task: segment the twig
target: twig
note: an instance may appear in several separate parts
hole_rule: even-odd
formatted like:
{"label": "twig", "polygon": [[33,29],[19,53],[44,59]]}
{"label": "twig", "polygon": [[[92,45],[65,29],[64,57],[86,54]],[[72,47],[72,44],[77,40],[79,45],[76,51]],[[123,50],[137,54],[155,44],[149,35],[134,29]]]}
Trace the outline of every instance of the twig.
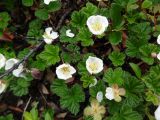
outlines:
{"label": "twig", "polygon": [[21,119],[23,120],[23,116],[25,112],[27,109],[32,97],[30,97],[23,111],[22,118]]}
{"label": "twig", "polygon": [[[40,48],[44,46],[45,44],[44,40],[43,40],[33,49],[22,59],[17,63],[10,69],[6,71],[6,72],[1,75],[0,74],[0,79],[6,76],[11,73],[11,72],[17,68],[18,68],[19,65],[24,62],[28,60],[28,58]],[[58,23],[57,28],[56,26],[55,31],[58,31],[61,27],[63,22],[66,17],[72,10],[72,8],[71,8],[67,10],[61,18]]]}

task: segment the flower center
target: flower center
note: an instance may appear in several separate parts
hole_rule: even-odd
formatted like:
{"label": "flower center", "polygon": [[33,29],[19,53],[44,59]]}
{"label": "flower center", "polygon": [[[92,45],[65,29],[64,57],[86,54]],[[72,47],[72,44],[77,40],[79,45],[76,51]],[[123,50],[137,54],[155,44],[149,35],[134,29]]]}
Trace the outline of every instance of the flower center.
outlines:
{"label": "flower center", "polygon": [[93,110],[94,114],[98,113],[98,111],[97,107],[94,107]]}
{"label": "flower center", "polygon": [[98,67],[96,63],[94,62],[92,62],[92,64],[91,62],[89,66],[92,71],[98,70],[97,69]]}
{"label": "flower center", "polygon": [[70,71],[68,67],[64,67],[62,68],[61,69],[62,73],[64,74],[68,74]]}
{"label": "flower center", "polygon": [[102,28],[102,24],[99,22],[94,22],[96,23],[92,24],[91,28],[92,26],[92,30],[93,29],[96,31],[100,31]]}
{"label": "flower center", "polygon": [[44,32],[44,36],[48,39],[52,39],[53,38],[49,35],[45,33]]}

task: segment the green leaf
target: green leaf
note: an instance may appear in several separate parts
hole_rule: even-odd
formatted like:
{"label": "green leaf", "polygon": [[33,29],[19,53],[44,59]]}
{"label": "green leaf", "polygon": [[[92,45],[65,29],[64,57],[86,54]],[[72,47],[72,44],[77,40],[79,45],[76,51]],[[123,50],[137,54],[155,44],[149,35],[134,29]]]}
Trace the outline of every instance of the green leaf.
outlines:
{"label": "green leaf", "polygon": [[95,82],[94,81],[95,77],[93,76],[85,75],[83,76],[82,76],[80,80],[83,82],[83,87],[86,88],[91,84]]}
{"label": "green leaf", "polygon": [[160,69],[160,65],[156,65],[158,66],[152,66],[149,71],[142,79],[145,83],[147,87],[155,93],[159,95],[160,95],[160,81],[159,83],[160,79],[160,74],[159,73]]}
{"label": "green leaf", "polygon": [[37,11],[36,9],[35,16],[42,20],[47,20],[49,18],[49,14],[47,10],[45,9],[38,9]]}
{"label": "green leaf", "polygon": [[44,112],[44,120],[54,120],[54,110],[50,108],[51,109],[46,109]]}
{"label": "green leaf", "polygon": [[29,24],[29,28],[27,34],[28,37],[32,37],[35,39],[29,39],[27,40],[30,44],[34,45],[32,44],[37,44],[38,41],[39,43],[38,39],[42,38],[43,30],[41,29],[42,25],[42,20],[38,19],[36,19],[32,20]]}
{"label": "green leaf", "polygon": [[133,57],[141,58],[141,54],[139,50],[140,48],[141,47],[146,44],[148,44],[148,40],[149,40],[151,36],[150,37],[151,28],[150,23],[146,22],[142,23],[139,23],[134,25],[130,25],[128,29],[129,34],[128,37],[127,41],[126,46],[127,47],[126,52],[128,56]]}
{"label": "green leaf", "polygon": [[113,51],[110,55],[109,53],[109,59],[113,62],[111,63],[115,66],[120,66],[124,64],[125,60],[124,61],[125,57],[125,54],[123,53],[121,53],[117,51]]}
{"label": "green leaf", "polygon": [[28,93],[28,89],[30,85],[30,82],[33,78],[30,76],[26,76],[25,80],[24,78],[19,78],[15,80],[17,81],[11,81],[10,84],[10,89],[13,93],[14,95],[19,96],[27,95]]}
{"label": "green leaf", "polygon": [[151,102],[155,105],[159,105],[160,101],[159,96],[152,92],[153,91],[150,91],[146,92],[146,101]]}
{"label": "green leaf", "polygon": [[75,11],[74,11],[71,16],[71,24],[75,27],[80,28],[86,25],[87,18],[85,14],[81,12]]}
{"label": "green leaf", "polygon": [[92,38],[91,39],[92,35],[89,31],[89,30],[85,28],[81,28],[76,38],[77,39],[81,41],[82,46],[90,46],[94,44],[94,42]]}
{"label": "green leaf", "polygon": [[150,55],[153,53],[158,53],[160,50],[160,49],[157,45],[151,44],[148,44],[141,46],[139,50],[141,54],[141,59],[148,64],[151,65],[154,63],[154,58]]}
{"label": "green leaf", "polygon": [[127,12],[130,12],[138,8],[140,6],[138,5],[137,4],[137,0],[129,0],[134,2],[128,2],[127,7]]}
{"label": "green leaf", "polygon": [[46,112],[45,116],[45,120],[53,120],[53,119],[48,112],[47,114]]}
{"label": "green leaf", "polygon": [[34,1],[32,0],[22,0],[22,4],[25,6],[29,7],[32,6]]}
{"label": "green leaf", "polygon": [[[111,5],[110,14],[113,24],[114,29],[115,28],[121,24],[122,20],[121,10],[122,10],[121,6],[117,4],[113,3]],[[117,18],[118,18],[118,19],[117,20]]]}
{"label": "green leaf", "polygon": [[95,15],[96,14],[98,10],[97,6],[93,5],[92,3],[88,2],[86,5],[86,7],[83,7],[80,11],[86,15],[88,17],[92,15]]}
{"label": "green leaf", "polygon": [[132,108],[128,107],[123,107],[120,111],[119,113],[112,115],[114,116],[110,119],[113,120],[143,120],[142,116],[137,112],[132,110]]}
{"label": "green leaf", "polygon": [[0,115],[0,120],[14,120],[13,117],[13,115],[11,114],[6,115],[4,116],[5,115],[1,116]]}
{"label": "green leaf", "polygon": [[48,66],[53,65],[60,61],[59,52],[59,48],[60,47],[51,45],[47,45],[46,44],[45,49],[41,54],[40,52],[39,56],[42,60],[46,61],[46,62]]}
{"label": "green leaf", "polygon": [[129,63],[129,64],[138,78],[141,78],[141,71],[140,67],[136,64],[132,63]]}
{"label": "green leaf", "polygon": [[148,0],[144,0],[142,4],[142,8],[150,8],[152,5],[152,1]]}
{"label": "green leaf", "polygon": [[88,71],[87,71],[85,62],[82,61],[78,63],[78,73],[82,75],[84,75],[88,74]]}
{"label": "green leaf", "polygon": [[124,83],[124,79],[122,78],[123,76],[123,70],[121,68],[117,68],[113,70],[114,69],[111,68],[107,69],[107,70],[104,74],[103,79],[104,81],[111,85],[114,84],[122,85]]}
{"label": "green leaf", "polygon": [[24,120],[33,120],[32,117],[31,113],[27,112],[25,112],[23,116],[24,118]]}
{"label": "green leaf", "polygon": [[61,97],[65,96],[67,94],[68,90],[67,85],[66,85],[64,80],[62,80],[56,79],[58,80],[54,80],[51,86],[51,90],[53,94],[54,93]]}
{"label": "green leaf", "polygon": [[42,71],[44,71],[46,67],[46,63],[47,64],[45,60],[39,59],[35,60],[37,61],[32,61],[31,66],[32,68],[36,68]]}
{"label": "green leaf", "polygon": [[30,112],[26,111],[25,111],[23,116],[24,118],[24,120],[39,120],[37,107],[37,103],[31,110]]}
{"label": "green leaf", "polygon": [[11,19],[8,13],[6,12],[0,12],[0,29],[2,29],[2,30],[8,26],[8,23],[10,20]]}
{"label": "green leaf", "polygon": [[62,57],[64,62],[67,63],[72,63],[70,62],[74,63],[78,62],[81,58],[81,54],[79,52],[75,53],[67,52],[63,52],[61,53],[61,57]]}
{"label": "green leaf", "polygon": [[50,2],[50,4],[49,5],[45,5],[47,6],[45,7],[48,12],[54,12],[60,9],[61,7],[61,2],[59,0],[57,1]]}
{"label": "green leaf", "polygon": [[111,44],[115,45],[119,44],[122,40],[122,33],[120,32],[111,32],[109,35],[109,40]]}
{"label": "green leaf", "polygon": [[38,111],[36,107],[36,106],[32,108],[30,112],[32,116],[33,120],[39,120],[38,115]]}
{"label": "green leaf", "polygon": [[143,82],[138,79],[127,72],[124,72],[123,77],[124,80],[125,78],[124,87],[126,91],[126,95],[125,96],[126,98],[124,102],[124,105],[129,105],[127,106],[135,107],[139,105],[141,101],[142,102],[143,100],[142,95],[144,95],[144,86]]}
{"label": "green leaf", "polygon": [[74,87],[70,88],[69,89],[65,83],[65,81],[61,80],[55,80],[51,86],[51,90],[52,92],[58,94],[56,95],[60,96],[60,103],[62,108],[67,109],[73,114],[76,115],[79,111],[80,106],[79,104],[80,102],[84,102],[85,98],[85,97],[84,93],[80,85],[76,84],[72,86]]}
{"label": "green leaf", "polygon": [[81,86],[77,84],[75,84],[71,89],[67,89],[69,90],[67,94],[65,96],[61,97],[60,102],[60,103],[62,107],[63,108],[67,108],[71,113],[75,115],[79,112],[80,108],[80,107],[79,103],[82,102],[84,102],[85,98],[84,92],[82,90]]}

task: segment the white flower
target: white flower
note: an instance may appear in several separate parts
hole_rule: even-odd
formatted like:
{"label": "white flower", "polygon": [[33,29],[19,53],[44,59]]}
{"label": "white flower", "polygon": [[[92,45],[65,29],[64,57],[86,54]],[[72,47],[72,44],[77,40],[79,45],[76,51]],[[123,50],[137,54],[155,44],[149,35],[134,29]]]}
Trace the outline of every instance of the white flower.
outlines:
{"label": "white flower", "polygon": [[49,3],[53,1],[58,1],[56,0],[44,0],[44,3],[48,5]]}
{"label": "white flower", "polygon": [[96,85],[97,83],[97,79],[95,77],[94,82],[95,83],[92,83],[88,86],[91,87],[92,87]]}
{"label": "white flower", "polygon": [[[20,61],[14,58],[12,58],[6,61],[5,70],[8,70],[12,68],[15,64],[19,62]],[[14,76],[19,77],[23,77],[24,76],[23,73],[24,69],[22,64],[20,64],[17,69],[13,70],[13,72],[12,72]]]}
{"label": "white flower", "polygon": [[73,38],[75,36],[74,32],[73,34],[69,28],[67,31],[66,29],[66,36],[69,36],[67,37]]}
{"label": "white flower", "polygon": [[59,65],[56,69],[56,73],[58,78],[61,79],[66,80],[70,78],[72,78],[72,76],[75,72],[76,74],[76,72],[75,68],[68,64],[64,63],[65,64]]}
{"label": "white flower", "polygon": [[46,28],[43,36],[44,40],[47,44],[51,44],[53,41],[54,40],[57,38],[58,38],[59,34],[58,36],[58,32],[54,32],[52,28],[51,27],[47,27],[49,28]]}
{"label": "white flower", "polygon": [[0,69],[4,67],[5,65],[6,59],[3,54],[0,53]]}
{"label": "white flower", "polygon": [[157,42],[160,46],[160,34],[157,39]]}
{"label": "white flower", "polygon": [[99,91],[96,96],[97,101],[100,102],[103,100],[103,92],[101,91]]}
{"label": "white flower", "polygon": [[114,99],[116,102],[120,102],[122,99],[121,95],[122,96],[125,96],[126,92],[124,88],[119,88],[117,84],[113,84],[115,85],[112,85],[112,87],[107,87],[106,90],[106,94],[105,95],[107,99],[112,100]]}
{"label": "white flower", "polygon": [[23,71],[24,73],[24,68],[22,64],[20,64],[18,68],[14,70],[13,70],[12,74],[17,77],[24,77]]}
{"label": "white flower", "polygon": [[11,69],[14,65],[15,64],[19,61],[18,60],[14,58],[12,58],[6,61],[5,70],[7,70]]}
{"label": "white flower", "polygon": [[95,35],[99,35],[103,34],[108,26],[109,23],[108,22],[107,18],[105,16],[97,15],[92,15],[94,16],[90,16],[87,20],[87,25],[90,31],[91,32],[93,32],[91,33]]}
{"label": "white flower", "polygon": [[157,59],[159,59],[160,61],[160,51],[157,55]]}
{"label": "white flower", "polygon": [[103,69],[103,61],[100,59],[96,57],[93,57],[89,56],[89,57],[86,61],[86,67],[89,73],[92,74],[96,74],[102,71]]}
{"label": "white flower", "polygon": [[1,81],[0,82],[0,94],[5,90],[6,86],[6,84]]}
{"label": "white flower", "polygon": [[156,120],[160,120],[160,105],[159,105],[154,114],[155,114],[155,116]]}
{"label": "white flower", "polygon": [[107,86],[106,91],[105,97],[110,100],[113,100],[114,98],[114,92],[113,88],[109,87],[108,88]]}

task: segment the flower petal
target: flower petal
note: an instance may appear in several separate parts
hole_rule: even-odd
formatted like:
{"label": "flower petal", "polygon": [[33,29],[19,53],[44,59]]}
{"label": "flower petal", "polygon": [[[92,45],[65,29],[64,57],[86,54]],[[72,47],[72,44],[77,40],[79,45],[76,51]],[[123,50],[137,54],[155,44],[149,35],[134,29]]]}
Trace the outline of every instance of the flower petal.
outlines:
{"label": "flower petal", "polygon": [[156,120],[160,120],[160,105],[159,105],[154,114],[155,114],[155,116]]}
{"label": "flower petal", "polygon": [[101,91],[99,91],[96,96],[97,101],[100,102],[103,100],[103,92]]}
{"label": "flower petal", "polygon": [[67,31],[66,29],[66,36],[73,38],[75,36],[74,32],[73,34],[69,28]]}
{"label": "flower petal", "polygon": [[108,26],[108,21],[106,17],[99,15],[92,15],[94,16],[90,16],[87,20],[87,23],[86,23],[90,31],[91,33],[92,31],[92,34],[96,35],[100,35],[104,33],[104,32]]}
{"label": "flower petal", "polygon": [[96,57],[93,57],[89,56],[89,57],[86,61],[86,67],[89,73],[92,74],[96,74],[102,71],[103,69],[103,61],[100,59]]}
{"label": "flower petal", "polygon": [[7,70],[11,69],[14,65],[15,64],[20,61],[14,58],[10,58],[12,59],[7,60],[5,66],[5,70]]}
{"label": "flower petal", "polygon": [[0,94],[5,90],[6,86],[6,84],[1,81],[0,82]]}
{"label": "flower petal", "polygon": [[110,100],[113,100],[114,98],[114,91],[111,87],[108,87],[107,86],[106,91],[105,97]]}
{"label": "flower petal", "polygon": [[157,59],[160,60],[160,51],[157,55]]}
{"label": "flower petal", "polygon": [[65,63],[61,65],[59,65],[56,69],[56,74],[59,79],[68,80],[66,79],[72,78],[72,74],[73,74],[77,71],[74,69],[75,68],[70,65]]}
{"label": "flower petal", "polygon": [[6,59],[4,55],[0,53],[0,69],[4,67],[5,65]]}
{"label": "flower petal", "polygon": [[160,34],[157,39],[157,42],[160,46]]}

